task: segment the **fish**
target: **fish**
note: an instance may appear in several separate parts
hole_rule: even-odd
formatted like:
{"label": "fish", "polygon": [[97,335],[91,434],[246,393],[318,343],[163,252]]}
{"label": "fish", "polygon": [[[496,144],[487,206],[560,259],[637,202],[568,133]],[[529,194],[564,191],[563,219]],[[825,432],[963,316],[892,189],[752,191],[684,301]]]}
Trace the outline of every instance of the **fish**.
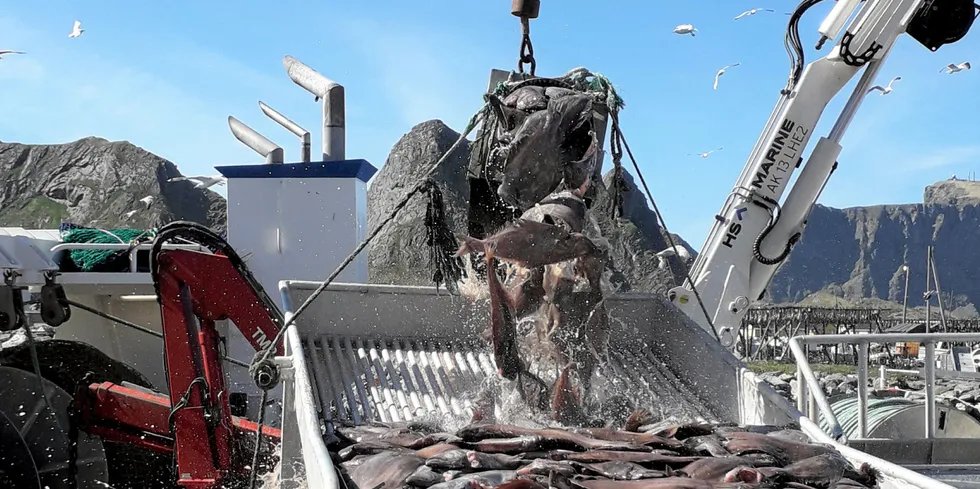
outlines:
{"label": "fish", "polygon": [[470,463],[467,455],[469,450],[461,449],[455,449],[446,451],[425,460],[425,465],[434,469],[441,470],[453,470],[466,469],[470,468]]}
{"label": "fish", "polygon": [[490,291],[491,313],[491,334],[494,357],[498,370],[498,374],[509,380],[513,380],[525,370],[524,365],[520,358],[517,342],[516,322],[508,294],[503,288],[496,274],[496,269],[494,258],[496,244],[492,244],[486,249],[487,279]]}
{"label": "fish", "polygon": [[548,104],[548,96],[545,88],[536,86],[525,86],[514,90],[504,98],[502,102],[504,105],[525,111],[535,111],[547,108]]}
{"label": "fish", "polygon": [[571,232],[583,232],[587,208],[583,198],[591,182],[589,179],[582,187],[572,190],[563,190],[553,193],[523,212],[520,218],[562,227]]}
{"label": "fish", "polygon": [[570,377],[570,373],[574,366],[571,362],[564,367],[553,385],[551,407],[554,420],[566,425],[571,425],[583,422],[585,417],[583,413],[578,391],[572,384]]}
{"label": "fish", "polygon": [[419,456],[427,459],[450,450],[458,449],[459,447],[456,445],[448,443],[440,443],[438,444],[429,446],[415,451],[415,454]]}
{"label": "fish", "polygon": [[760,434],[745,432],[735,432],[724,435],[729,440],[725,448],[734,455],[740,455],[750,453],[763,453],[773,457],[783,466],[802,460],[824,454],[832,453],[834,449],[821,445],[800,443]]}
{"label": "fish", "polygon": [[[500,148],[499,152],[505,161],[502,181],[496,191],[503,202],[521,210],[526,210],[558,188],[567,175],[591,175],[595,166],[596,144],[593,123],[592,99],[589,95],[577,94],[549,100],[547,108],[530,114],[514,132],[509,144]],[[577,188],[585,181],[567,180],[566,187]]]}
{"label": "fish", "polygon": [[685,439],[682,443],[684,446],[696,452],[709,455],[715,457],[726,457],[731,454],[722,446],[721,439],[713,435],[704,435]]}
{"label": "fish", "polygon": [[510,481],[516,479],[517,475],[516,471],[504,470],[493,470],[489,471],[461,475],[448,481],[431,486],[430,489],[480,489],[484,486],[489,487],[495,487]]}
{"label": "fish", "polygon": [[337,451],[342,461],[347,461],[359,455],[371,455],[387,451],[408,451],[408,450],[393,444],[381,441],[365,441],[367,442],[356,443]]}
{"label": "fish", "polygon": [[656,479],[647,479],[632,481],[619,481],[602,479],[577,481],[577,485],[584,489],[748,489],[755,486],[743,483],[715,483],[697,479],[673,477]]}
{"label": "fish", "polygon": [[708,424],[700,423],[691,423],[689,424],[668,424],[664,426],[658,426],[646,427],[645,432],[652,432],[660,436],[671,438],[678,440],[683,440],[690,437],[709,435],[714,433],[714,427]]}
{"label": "fish", "polygon": [[496,438],[484,439],[467,444],[479,451],[490,453],[522,453],[530,451],[540,450],[547,446],[546,440],[542,437],[538,436],[520,436],[509,438]]}
{"label": "fish", "polygon": [[619,480],[635,480],[666,477],[665,473],[661,471],[651,470],[635,463],[623,461],[610,461],[612,462],[595,463],[591,464],[581,463],[574,463],[579,467],[583,468],[585,472],[589,472],[597,474],[610,479]]}
{"label": "fish", "polygon": [[836,485],[838,481],[845,477],[853,477],[864,478],[873,485],[873,481],[867,479],[866,475],[858,471],[845,459],[837,453],[827,453],[801,460],[781,468],[777,467],[759,468],[758,472],[764,477],[779,482],[793,482],[807,485],[816,489],[827,489]]}
{"label": "fish", "polygon": [[[574,430],[597,439],[626,442],[639,445],[643,445],[654,449],[679,450],[685,450],[685,445],[681,442],[653,434],[639,433],[626,430],[616,430],[608,428],[592,428],[586,429]],[[629,420],[626,425],[629,426]]]}
{"label": "fish", "polygon": [[553,454],[553,459],[560,460],[567,460],[571,462],[591,463],[612,462],[632,462],[649,467],[660,468],[666,468],[683,467],[702,458],[694,456],[674,456],[645,452],[630,452],[607,450],[589,450],[591,451],[579,452],[557,453]]}
{"label": "fish", "polygon": [[480,470],[490,470],[517,469],[525,462],[521,456],[512,456],[500,454],[485,453],[474,451],[468,451],[466,455],[469,463],[469,468]]}
{"label": "fish", "polygon": [[772,432],[766,434],[769,436],[800,443],[810,443],[810,437],[801,431],[794,429],[784,429]]}
{"label": "fish", "polygon": [[544,443],[554,449],[585,450],[613,450],[636,451],[650,451],[647,447],[624,442],[600,440],[570,432],[556,429],[545,429],[523,428],[517,426],[496,424],[498,425],[470,425],[462,428],[455,434],[470,443],[491,438],[524,437],[540,437]]}
{"label": "fish", "polygon": [[417,487],[427,488],[434,485],[445,481],[444,476],[425,464],[416,469],[416,471],[407,478],[404,483]]}
{"label": "fish", "polygon": [[566,477],[572,477],[577,473],[575,468],[570,463],[562,461],[557,461],[545,459],[534,459],[530,464],[526,465],[518,470],[518,476],[529,475],[545,475],[560,474]]}
{"label": "fish", "polygon": [[739,467],[753,467],[751,461],[741,457],[730,456],[726,457],[709,457],[698,460],[674,472],[679,474],[696,479],[708,481],[722,482],[729,472]]}
{"label": "fish", "polygon": [[641,408],[642,409],[637,409],[632,412],[625,422],[622,428],[622,432],[639,432],[639,427],[652,421],[653,419],[653,415],[649,410]]}
{"label": "fish", "polygon": [[382,484],[384,488],[400,488],[405,480],[417,470],[419,466],[424,465],[425,459],[414,454],[395,451],[387,451],[374,455],[351,471],[349,475],[351,479],[357,487],[366,488],[374,488]]}
{"label": "fish", "polygon": [[598,254],[598,248],[589,238],[580,233],[572,233],[558,226],[518,218],[514,223],[486,239],[479,239],[468,236],[461,236],[462,243],[455,256],[462,256],[476,252],[485,253],[489,247],[494,246],[495,257],[503,261],[515,264],[528,269],[532,269],[584,256]]}
{"label": "fish", "polygon": [[523,318],[531,314],[540,309],[544,299],[543,279],[544,275],[545,267],[540,267],[528,270],[522,268],[526,273],[526,277],[510,288],[508,292],[511,298],[515,315],[518,318]]}
{"label": "fish", "polygon": [[500,485],[495,489],[548,489],[548,486],[543,485],[535,481],[528,479],[515,479],[517,480],[510,481]]}

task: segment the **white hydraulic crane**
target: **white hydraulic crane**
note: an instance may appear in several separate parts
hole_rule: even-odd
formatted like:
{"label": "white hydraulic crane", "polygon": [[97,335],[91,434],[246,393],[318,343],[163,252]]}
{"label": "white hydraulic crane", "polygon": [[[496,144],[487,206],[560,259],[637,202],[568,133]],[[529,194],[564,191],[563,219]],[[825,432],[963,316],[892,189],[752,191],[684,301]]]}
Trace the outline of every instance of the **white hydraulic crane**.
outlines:
{"label": "white hydraulic crane", "polygon": [[[979,8],[970,0],[839,0],[818,30],[821,36],[816,49],[839,35],[848,19],[854,18],[829,54],[803,67],[804,55],[797,24],[804,13],[822,0],[804,0],[790,18],[786,40],[793,61],[790,78],[730,195],[726,200],[691,270],[690,281],[668,291],[668,298],[680,309],[719,339],[724,346],[732,347],[742,318],[751,304],[761,299],[774,274],[802,235],[807,217],[837,165],[841,138],[898,38],[905,33],[932,51],[963,38],[972,26]],[[828,136],[821,137],[804,166],[802,155],[826,106],[861,69],[863,74]],[[783,202],[779,202],[794,171],[802,166],[801,174]]]}

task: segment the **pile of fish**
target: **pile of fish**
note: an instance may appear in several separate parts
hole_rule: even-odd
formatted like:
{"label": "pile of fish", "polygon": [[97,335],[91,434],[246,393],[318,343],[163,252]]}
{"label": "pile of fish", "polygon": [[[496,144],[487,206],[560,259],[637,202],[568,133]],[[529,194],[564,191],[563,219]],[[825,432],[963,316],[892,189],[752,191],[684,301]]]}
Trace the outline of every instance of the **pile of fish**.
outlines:
{"label": "pile of fish", "polygon": [[[557,86],[524,85],[514,89],[504,100],[488,96],[499,126],[497,142],[487,166],[500,166],[501,180],[496,192],[504,203],[522,212],[520,218],[485,240],[464,236],[457,256],[478,252],[485,254],[491,305],[489,336],[500,377],[517,383],[517,389],[532,412],[548,412],[553,419],[569,426],[590,422],[583,404],[594,372],[605,356],[609,330],[600,282],[605,267],[595,244],[583,234],[587,207],[584,199],[597,163],[597,142],[593,124],[593,95]],[[506,279],[498,278],[496,258],[505,263],[510,269]],[[531,317],[533,328],[522,336],[518,330],[518,322]],[[477,409],[473,420],[490,421],[490,408]],[[555,374],[550,386],[542,378],[542,371]],[[521,355],[522,347],[534,353]]]}
{"label": "pile of fish", "polygon": [[332,454],[348,484],[360,489],[428,488],[433,489],[648,489],[788,488],[828,489],[834,487],[877,488],[876,472],[866,464],[857,469],[831,447],[810,443],[806,435],[796,429],[765,426],[740,427],[703,424],[637,426],[650,414],[637,410],[622,428],[537,429],[506,425],[472,424],[453,434],[419,423],[396,426],[362,426],[337,429],[344,439]]}

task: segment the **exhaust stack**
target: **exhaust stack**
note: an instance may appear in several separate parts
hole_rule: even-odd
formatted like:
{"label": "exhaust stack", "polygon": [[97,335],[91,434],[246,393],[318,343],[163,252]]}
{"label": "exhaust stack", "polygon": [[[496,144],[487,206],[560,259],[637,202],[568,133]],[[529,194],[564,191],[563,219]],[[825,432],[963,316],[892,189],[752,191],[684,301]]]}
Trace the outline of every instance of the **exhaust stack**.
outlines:
{"label": "exhaust stack", "polygon": [[289,119],[281,113],[272,108],[260,101],[259,106],[263,113],[292,133],[301,138],[302,149],[301,150],[301,162],[308,163],[311,161],[311,133]]}
{"label": "exhaust stack", "polygon": [[283,63],[288,75],[295,83],[316,96],[315,100],[322,100],[322,123],[323,127],[322,142],[323,162],[345,161],[345,98],[343,86],[327,78],[296,59],[288,55],[283,58]]}
{"label": "exhaust stack", "polygon": [[265,158],[267,164],[282,164],[284,159],[283,149],[251,128],[232,116],[228,116],[228,121],[231,131],[238,140]]}

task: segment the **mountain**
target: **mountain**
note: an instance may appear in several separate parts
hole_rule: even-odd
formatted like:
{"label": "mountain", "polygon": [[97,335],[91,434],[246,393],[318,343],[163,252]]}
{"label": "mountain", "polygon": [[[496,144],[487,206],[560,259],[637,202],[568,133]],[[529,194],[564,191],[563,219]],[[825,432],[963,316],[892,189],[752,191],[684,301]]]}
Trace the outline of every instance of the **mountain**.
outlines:
{"label": "mountain", "polygon": [[[169,178],[182,175],[173,163],[125,141],[111,142],[101,138],[89,137],[71,143],[47,145],[30,145],[0,142],[0,174],[3,184],[0,188],[0,226],[32,228],[56,228],[63,222],[111,229],[124,227],[143,228],[157,227],[174,220],[191,220],[224,232],[226,207],[225,199],[213,191],[197,189],[188,181],[168,183]],[[139,200],[151,195],[155,199],[148,210]],[[139,210],[130,219],[124,215],[131,210]]]}
{"label": "mountain", "polygon": [[943,298],[951,303],[949,309],[965,308],[962,312],[972,310],[972,304],[980,302],[980,282],[977,278],[980,267],[980,255],[970,251],[980,240],[980,182],[950,179],[926,187],[922,204],[884,205],[838,209],[817,205],[810,216],[803,237],[774,278],[767,292],[768,299],[774,302],[797,302],[819,291],[848,300],[875,298],[901,303],[904,295],[905,278],[902,268],[906,264],[910,268],[908,298],[909,305],[922,306],[926,283],[926,265],[927,247],[932,244]]}

